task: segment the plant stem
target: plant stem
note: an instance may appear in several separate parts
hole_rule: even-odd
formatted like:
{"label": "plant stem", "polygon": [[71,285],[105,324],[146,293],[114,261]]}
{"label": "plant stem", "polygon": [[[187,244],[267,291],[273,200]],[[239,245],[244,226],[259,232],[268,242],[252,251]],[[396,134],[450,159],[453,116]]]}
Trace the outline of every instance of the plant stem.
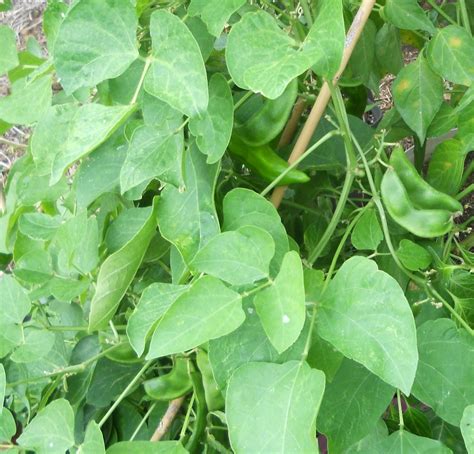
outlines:
{"label": "plant stem", "polygon": [[93,362],[99,359],[107,354],[125,344],[126,343],[121,343],[112,346],[98,354],[79,364],[75,365],[68,366],[64,368],[57,371],[46,374],[40,377],[36,377],[29,379],[21,380],[14,382],[7,383],[6,387],[12,387],[23,384],[36,382],[41,381],[47,378],[54,377],[58,375],[70,375],[78,373],[83,372],[88,365]]}
{"label": "plant stem", "polygon": [[240,108],[245,102],[248,99],[254,94],[252,91],[248,91],[235,103],[234,108],[234,112]]}
{"label": "plant stem", "polygon": [[473,192],[474,192],[474,183],[473,183],[468,186],[456,196],[456,199],[459,200],[463,199],[465,197]]}
{"label": "plant stem", "polygon": [[152,60],[151,56],[150,56],[145,59],[145,64],[141,75],[137,86],[133,96],[130,102],[130,104],[135,104],[137,100],[144,81],[146,75],[149,68],[151,64]]}
{"label": "plant stem", "polygon": [[472,36],[472,32],[470,24],[469,17],[466,5],[465,0],[459,0],[459,5],[461,12],[462,21],[464,26],[470,35]]}
{"label": "plant stem", "polygon": [[152,364],[153,360],[148,360],[143,366],[140,370],[130,382],[115,401],[104,416],[97,425],[100,427],[104,424],[120,403],[127,395],[143,374],[148,368]]}
{"label": "plant stem", "polygon": [[404,429],[404,422],[402,405],[401,400],[401,394],[399,389],[397,389],[397,401],[399,416],[399,427],[402,432]]}
{"label": "plant stem", "polygon": [[264,196],[276,186],[286,175],[302,161],[305,159],[314,151],[328,140],[333,137],[340,134],[339,130],[334,130],[329,132],[318,141],[314,144],[304,153],[296,160],[292,163],[262,191],[261,191],[260,195]]}
{"label": "plant stem", "polygon": [[450,23],[457,26],[458,24],[441,8],[440,8],[434,0],[427,0],[431,7],[436,11]]}
{"label": "plant stem", "polygon": [[133,441],[136,436],[150,415],[153,411],[157,404],[157,402],[154,402],[150,407],[143,417],[133,433],[130,438],[129,441]]}
{"label": "plant stem", "polygon": [[300,4],[303,10],[303,13],[307,23],[308,27],[311,28],[313,24],[313,19],[312,17],[310,8],[307,0],[300,0]]}
{"label": "plant stem", "polygon": [[[288,160],[289,164],[297,160],[305,151],[330,99],[331,93],[327,80],[323,85],[303,128],[294,147]],[[335,85],[345,69],[358,40],[374,6],[376,0],[363,0],[361,5],[354,19],[346,37],[344,52],[340,66],[331,83]],[[275,207],[278,208],[283,198],[287,187],[281,186],[274,190],[271,200]]]}

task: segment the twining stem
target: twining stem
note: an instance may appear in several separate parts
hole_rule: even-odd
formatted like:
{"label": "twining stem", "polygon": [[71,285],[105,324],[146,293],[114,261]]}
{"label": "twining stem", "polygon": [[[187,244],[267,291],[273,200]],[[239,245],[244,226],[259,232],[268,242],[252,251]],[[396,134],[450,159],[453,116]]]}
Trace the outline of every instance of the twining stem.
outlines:
{"label": "twining stem", "polygon": [[399,389],[397,389],[397,401],[399,417],[399,428],[402,432],[404,429],[404,421],[402,405],[401,400],[401,394]]}
{"label": "twining stem", "polygon": [[472,36],[472,31],[471,29],[469,17],[466,5],[465,0],[459,0],[459,5],[461,13],[462,21],[464,26],[470,35]]}
{"label": "twining stem", "polygon": [[38,382],[43,380],[47,378],[54,377],[58,375],[70,375],[78,373],[83,372],[88,365],[106,355],[112,351],[124,345],[126,343],[121,343],[114,345],[107,349],[79,364],[75,365],[68,366],[57,371],[46,374],[42,376],[29,379],[20,380],[15,382],[11,382],[7,383],[7,387],[14,387],[21,384]]}
{"label": "twining stem", "polygon": [[340,132],[337,130],[333,130],[328,133],[324,136],[318,141],[314,144],[304,153],[295,161],[291,164],[262,191],[260,195],[264,196],[278,184],[286,175],[302,161],[305,159],[320,146],[328,140],[336,135],[340,135]]}
{"label": "twining stem", "polygon": [[150,407],[143,417],[133,433],[130,438],[129,441],[133,441],[143,425],[144,425],[146,421],[155,408],[157,404],[157,401],[150,406]]}
{"label": "twining stem", "polygon": [[154,360],[148,360],[143,366],[140,370],[135,376],[129,383],[112,405],[107,412],[99,422],[98,424],[100,428],[115,410],[122,400],[127,396],[130,391],[138,381],[145,371],[147,370]]}
{"label": "twining stem", "polygon": [[313,19],[312,17],[310,8],[307,0],[300,0],[300,4],[303,10],[304,17],[307,23],[309,28],[311,28],[313,24]]}
{"label": "twining stem", "polygon": [[174,400],[170,401],[168,408],[165,414],[162,418],[151,438],[150,441],[154,442],[156,441],[160,441],[163,436],[165,435],[179,411],[185,400],[185,395]]}
{"label": "twining stem", "polygon": [[[319,94],[308,117],[288,160],[289,164],[293,163],[304,153],[319,122],[323,114],[330,99],[331,93],[327,80],[323,85]],[[346,36],[345,46],[342,59],[340,66],[333,79],[332,84],[336,85],[346,66],[372,10],[375,4],[376,0],[363,0],[359,9]],[[286,188],[282,186],[275,189],[271,198],[273,205],[278,208],[283,198]]]}
{"label": "twining stem", "polygon": [[234,111],[238,110],[245,102],[248,99],[253,95],[253,91],[249,91],[243,95],[235,104],[234,107]]}
{"label": "twining stem", "polygon": [[152,60],[151,56],[150,56],[145,59],[145,64],[141,75],[137,86],[133,96],[130,102],[130,104],[135,104],[138,98],[141,89],[144,82],[145,77],[152,62]]}
{"label": "twining stem", "polygon": [[474,183],[473,183],[468,186],[456,196],[456,199],[459,200],[463,199],[465,197],[473,192],[474,192]]}

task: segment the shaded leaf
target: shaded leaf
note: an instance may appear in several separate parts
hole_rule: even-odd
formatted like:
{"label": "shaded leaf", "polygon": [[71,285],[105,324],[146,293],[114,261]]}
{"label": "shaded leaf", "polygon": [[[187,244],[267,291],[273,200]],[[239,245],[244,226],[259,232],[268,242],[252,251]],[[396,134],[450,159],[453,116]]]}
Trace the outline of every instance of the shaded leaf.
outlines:
{"label": "shaded leaf", "polygon": [[385,6],[383,9],[383,16],[392,24],[399,28],[409,30],[423,30],[432,33],[436,30],[435,27],[429,19],[419,4],[417,0],[386,0]]}
{"label": "shaded leaf", "polygon": [[376,250],[381,241],[383,240],[384,236],[378,220],[375,209],[371,209],[366,211],[357,222],[351,235],[351,241],[355,248],[359,250]]}
{"label": "shaded leaf", "polygon": [[199,117],[190,118],[189,127],[192,134],[196,137],[196,141],[200,151],[207,155],[207,163],[212,164],[220,160],[229,144],[232,132],[234,116],[234,107],[232,93],[225,77],[221,74],[214,74],[211,78],[209,84],[209,102],[207,111]]}
{"label": "shaded leaf", "polygon": [[342,452],[353,444],[369,434],[392,400],[395,389],[382,381],[363,366],[350,360],[345,359],[331,383],[327,384],[320,410],[318,417],[318,430],[325,434],[329,440],[329,449],[334,452]]}
{"label": "shaded leaf", "polygon": [[423,247],[417,244],[410,240],[406,239],[402,239],[399,244],[397,251],[397,255],[400,260],[405,267],[410,270],[415,271],[422,269],[426,269],[431,263],[432,259],[431,254]]}
{"label": "shaded leaf", "polygon": [[88,424],[86,429],[84,441],[79,447],[76,454],[105,454],[105,446],[102,433],[99,426],[96,422],[92,420]]}
{"label": "shaded leaf", "polygon": [[432,407],[436,414],[452,425],[459,426],[462,416],[465,407],[474,403],[474,369],[472,365],[474,361],[474,339],[463,329],[457,329],[455,323],[448,319],[438,319],[440,320],[429,321],[420,326],[418,330],[418,347],[420,359],[415,381],[413,387],[413,395],[424,403]]}
{"label": "shaded leaf", "polygon": [[89,317],[89,330],[92,331],[104,327],[113,316],[120,302],[132,280],[145,254],[149,244],[156,231],[156,204],[149,216],[135,236],[128,241],[122,248],[108,257],[101,266],[97,280],[97,284],[95,293],[91,303],[91,311]]}

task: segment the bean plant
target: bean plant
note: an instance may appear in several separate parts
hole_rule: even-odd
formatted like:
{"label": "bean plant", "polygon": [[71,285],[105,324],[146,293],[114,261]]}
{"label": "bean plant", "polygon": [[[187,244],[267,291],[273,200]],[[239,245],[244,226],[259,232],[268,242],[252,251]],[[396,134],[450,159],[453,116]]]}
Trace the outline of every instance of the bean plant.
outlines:
{"label": "bean plant", "polygon": [[[0,74],[9,77],[10,93],[0,99],[0,131],[21,127],[29,141],[22,143],[7,133],[0,142],[20,156],[9,169],[3,190],[0,220],[0,451],[47,454],[198,453],[474,453],[474,300],[471,151],[474,147],[474,7],[473,1],[362,0],[49,0],[43,18],[47,53],[32,41],[20,52],[12,29],[0,25]],[[380,106],[380,86],[391,86],[391,106]]]}

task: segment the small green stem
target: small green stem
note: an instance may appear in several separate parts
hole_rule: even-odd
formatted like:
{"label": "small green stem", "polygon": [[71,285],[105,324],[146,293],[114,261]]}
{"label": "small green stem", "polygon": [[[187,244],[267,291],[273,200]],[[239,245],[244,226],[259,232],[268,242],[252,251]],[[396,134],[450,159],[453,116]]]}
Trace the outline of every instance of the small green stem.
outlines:
{"label": "small green stem", "polygon": [[290,171],[296,167],[313,152],[320,146],[328,140],[333,137],[341,133],[337,130],[333,130],[328,133],[324,136],[318,141],[314,144],[304,153],[295,161],[290,165],[279,175],[262,191],[261,191],[260,195],[264,196],[270,192]]}
{"label": "small green stem", "polygon": [[471,29],[469,17],[466,5],[465,0],[459,0],[459,5],[461,12],[462,21],[465,28],[472,37],[472,31]]}
{"label": "small green stem", "polygon": [[402,432],[404,429],[404,422],[402,405],[401,400],[401,395],[400,390],[397,389],[397,401],[399,417],[399,427]]}
{"label": "small green stem", "polygon": [[130,102],[131,105],[136,103],[137,100],[141,89],[144,82],[145,77],[150,66],[152,62],[152,58],[150,56],[145,59],[145,64],[141,75],[137,86],[133,96]]}
{"label": "small green stem", "polygon": [[441,8],[440,8],[434,0],[427,0],[431,7],[435,10],[450,23],[457,26],[458,24]]}
{"label": "small green stem", "polygon": [[313,24],[313,19],[311,13],[310,7],[307,0],[300,0],[300,3],[303,10],[303,13],[309,28],[311,28]]}
{"label": "small green stem", "polygon": [[154,360],[148,360],[143,366],[140,370],[130,382],[115,401],[101,420],[98,424],[99,427],[102,427],[103,425],[114,411],[123,399],[127,396],[130,391],[138,381],[143,374],[148,368]]}
{"label": "small green stem", "polygon": [[133,433],[130,438],[129,441],[133,441],[140,430],[148,418],[155,408],[157,404],[157,401],[150,406],[150,407],[143,417]]}
{"label": "small green stem", "polygon": [[458,200],[461,200],[465,197],[473,192],[474,192],[474,183],[473,183],[468,186],[456,196],[457,201]]}
{"label": "small green stem", "polygon": [[254,94],[252,91],[248,91],[235,103],[234,108],[234,112],[240,108],[245,102],[248,99]]}

